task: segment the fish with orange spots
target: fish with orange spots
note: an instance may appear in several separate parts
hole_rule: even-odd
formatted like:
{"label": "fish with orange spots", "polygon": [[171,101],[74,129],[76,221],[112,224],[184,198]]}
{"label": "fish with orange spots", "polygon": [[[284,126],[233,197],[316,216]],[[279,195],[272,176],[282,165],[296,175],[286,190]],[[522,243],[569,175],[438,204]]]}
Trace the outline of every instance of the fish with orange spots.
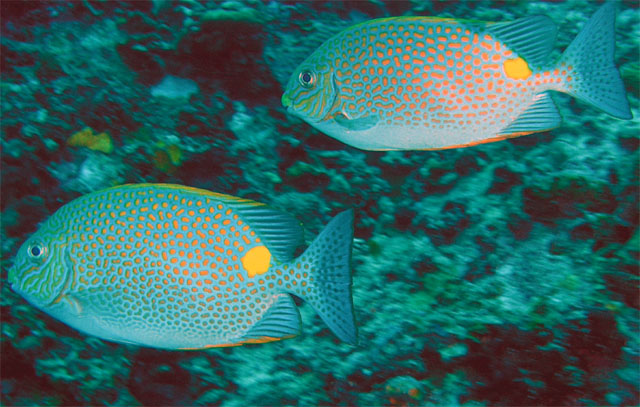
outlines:
{"label": "fish with orange spots", "polygon": [[532,16],[509,22],[487,22],[427,17],[396,17],[371,20],[348,28],[327,40],[296,69],[289,80],[282,98],[283,105],[292,113],[326,134],[354,147],[367,150],[413,150],[463,147],[552,129],[560,124],[561,118],[548,91],[564,92],[586,101],[617,118],[630,120],[631,114],[622,81],[613,61],[615,4],[607,1],[591,18],[555,64],[549,64],[548,59],[556,37],[556,25],[546,16]]}
{"label": "fish with orange spots", "polygon": [[303,244],[303,230],[295,219],[258,202],[185,186],[166,184],[135,184],[115,187],[85,195],[63,206],[43,223],[35,234],[22,245],[9,272],[9,280],[14,290],[36,307],[80,331],[106,340],[167,349],[197,349],[274,341],[298,335],[301,329],[300,315],[290,294],[300,296],[313,307],[338,338],[352,344],[356,342],[356,329],[352,303],[350,266],[353,214],[351,210],[339,213],[296,259],[293,252]]}

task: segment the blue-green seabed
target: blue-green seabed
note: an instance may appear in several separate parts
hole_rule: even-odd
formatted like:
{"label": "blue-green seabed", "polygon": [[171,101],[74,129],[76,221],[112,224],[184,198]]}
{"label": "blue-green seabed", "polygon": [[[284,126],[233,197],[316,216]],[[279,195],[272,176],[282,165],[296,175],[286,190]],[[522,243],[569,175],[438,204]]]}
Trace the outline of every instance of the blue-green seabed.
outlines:
{"label": "blue-green seabed", "polygon": [[[1,2],[1,246],[1,405],[220,405],[224,406],[335,405],[390,406],[467,405],[639,405],[639,357],[639,121],[619,121],[566,95],[554,94],[564,122],[552,131],[470,148],[433,152],[365,152],[340,144],[286,113],[279,100],[290,72],[325,39],[343,27],[368,19],[393,15],[432,15],[502,22],[533,14],[547,14],[558,24],[556,58],[601,3],[581,0],[548,3],[499,1],[411,2],[170,1],[126,2],[88,0],[80,2]],[[304,330],[298,338],[266,344],[188,352],[154,350],[105,342],[79,333],[30,306],[7,285],[7,270],[19,245],[59,206],[84,193],[113,185],[140,182],[172,182],[262,201],[303,221],[310,240],[335,213],[354,207],[356,216],[353,256],[353,292],[360,342],[356,347],[338,341],[307,304],[300,304]],[[637,1],[619,2],[616,26],[616,65],[620,67],[634,117],[638,118],[640,18]],[[68,145],[71,135],[87,127],[109,136],[113,151],[86,140],[87,147]]]}

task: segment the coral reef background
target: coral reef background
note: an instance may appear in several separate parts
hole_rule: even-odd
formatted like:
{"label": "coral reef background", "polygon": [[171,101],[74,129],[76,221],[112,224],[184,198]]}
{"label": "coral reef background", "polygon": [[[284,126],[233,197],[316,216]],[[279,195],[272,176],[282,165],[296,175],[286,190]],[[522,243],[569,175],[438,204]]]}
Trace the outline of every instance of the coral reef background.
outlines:
{"label": "coral reef background", "polygon": [[[637,1],[619,2],[616,30],[616,64],[621,70],[635,119],[622,122],[566,95],[553,94],[564,120],[560,128],[547,132],[470,148],[435,152],[364,152],[345,146],[286,113],[279,103],[283,85],[294,67],[337,30],[366,19],[396,15],[432,15],[502,22],[533,14],[548,14],[559,27],[554,59],[567,45],[600,3],[582,0],[560,2],[462,1],[343,1],[339,2],[251,1],[87,1],[77,2],[0,1],[1,184],[1,405],[301,405],[639,405],[639,358],[639,139],[640,15]],[[337,341],[307,304],[300,303],[304,330],[298,338],[267,344],[189,352],[161,351],[105,342],[79,333],[30,306],[7,286],[7,270],[19,244],[61,205],[86,192],[118,184],[139,182],[178,183],[258,200],[302,219],[311,239],[334,214],[351,207],[356,210],[352,287],[361,343],[355,347]]]}

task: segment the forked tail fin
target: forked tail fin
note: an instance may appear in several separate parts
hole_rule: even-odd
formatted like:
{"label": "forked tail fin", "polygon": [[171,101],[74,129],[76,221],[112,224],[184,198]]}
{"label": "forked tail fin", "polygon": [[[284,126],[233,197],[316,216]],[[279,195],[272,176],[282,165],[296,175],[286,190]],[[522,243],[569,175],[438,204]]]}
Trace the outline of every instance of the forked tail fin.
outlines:
{"label": "forked tail fin", "polygon": [[357,341],[357,335],[351,293],[351,272],[350,265],[353,234],[353,211],[349,210],[336,215],[301,256],[294,261],[304,264],[309,264],[311,268],[306,287],[298,287],[294,294],[298,295],[310,304],[336,336],[346,342],[354,345]]}
{"label": "forked tail fin", "polygon": [[566,50],[559,62],[558,69],[567,69],[568,73],[565,82],[564,91],[578,98],[586,101],[615,117],[622,119],[628,119],[632,118],[623,83],[619,73],[614,64],[614,45],[615,1],[607,1],[590,19]]}

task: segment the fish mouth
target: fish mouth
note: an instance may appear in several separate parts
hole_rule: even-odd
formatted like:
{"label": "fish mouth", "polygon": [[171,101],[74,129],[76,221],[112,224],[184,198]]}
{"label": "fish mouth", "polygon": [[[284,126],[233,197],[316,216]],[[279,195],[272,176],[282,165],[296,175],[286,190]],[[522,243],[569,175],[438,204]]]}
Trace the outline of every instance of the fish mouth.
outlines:
{"label": "fish mouth", "polygon": [[292,101],[289,96],[285,93],[282,96],[281,101],[284,107],[286,107],[288,111],[291,111],[292,103]]}
{"label": "fish mouth", "polygon": [[284,93],[282,96],[281,100],[282,104],[286,109],[287,112],[295,116],[299,116],[298,115],[294,106],[293,101],[287,94],[288,93]]}
{"label": "fish mouth", "polygon": [[[28,292],[23,290],[22,287],[21,281],[17,280],[11,281],[11,279],[8,280],[9,284],[12,291],[24,299],[31,304],[35,305],[37,303],[36,302],[32,300],[28,293]],[[12,269],[10,269],[9,272],[12,272]],[[13,270],[13,272],[18,272],[15,270]]]}
{"label": "fish mouth", "polygon": [[22,292],[20,289],[20,282],[17,274],[18,272],[17,267],[16,269],[15,265],[8,269],[8,277],[7,279],[9,283],[12,290],[17,293],[22,294]]}
{"label": "fish mouth", "polygon": [[14,283],[10,283],[10,286],[13,291],[21,295],[23,294],[21,290],[20,289],[19,284],[16,282],[12,282]]}

